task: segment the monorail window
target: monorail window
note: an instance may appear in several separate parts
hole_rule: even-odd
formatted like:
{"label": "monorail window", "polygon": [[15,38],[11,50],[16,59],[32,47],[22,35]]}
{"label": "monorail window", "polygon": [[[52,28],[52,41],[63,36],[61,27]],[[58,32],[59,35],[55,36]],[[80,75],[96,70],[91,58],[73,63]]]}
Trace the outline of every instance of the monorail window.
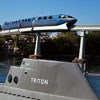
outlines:
{"label": "monorail window", "polygon": [[60,18],[61,18],[61,16],[57,17]]}
{"label": "monorail window", "polygon": [[28,22],[31,20],[29,17]]}
{"label": "monorail window", "polygon": [[62,18],[66,18],[65,14],[63,17],[62,15]]}
{"label": "monorail window", "polygon": [[45,17],[42,19],[46,20],[47,18],[47,16],[43,16]]}
{"label": "monorail window", "polygon": [[5,25],[9,25],[9,23],[7,22],[5,22]]}
{"label": "monorail window", "polygon": [[72,16],[69,16],[67,17],[72,18]]}
{"label": "monorail window", "polygon": [[52,19],[52,16],[49,16],[49,19]]}
{"label": "monorail window", "polygon": [[15,21],[11,22],[11,24],[16,24],[17,22],[18,21]]}
{"label": "monorail window", "polygon": [[43,18],[39,17],[38,20],[41,20]]}
{"label": "monorail window", "polygon": [[24,19],[21,21],[24,22]]}
{"label": "monorail window", "polygon": [[34,16],[32,20],[35,20],[35,18]]}
{"label": "monorail window", "polygon": [[27,22],[27,19],[25,19],[25,22]]}

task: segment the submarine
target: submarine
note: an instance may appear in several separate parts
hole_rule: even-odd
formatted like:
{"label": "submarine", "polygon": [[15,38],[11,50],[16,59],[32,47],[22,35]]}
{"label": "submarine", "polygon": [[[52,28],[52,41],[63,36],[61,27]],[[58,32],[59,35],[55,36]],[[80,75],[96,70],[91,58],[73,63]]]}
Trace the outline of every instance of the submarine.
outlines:
{"label": "submarine", "polygon": [[1,83],[0,86],[0,100],[99,100],[99,99],[94,91],[90,85],[87,79],[82,72],[82,71],[78,63],[64,62],[60,61],[44,60],[36,59],[24,58],[22,61],[20,66],[11,66],[8,73],[5,83]]}

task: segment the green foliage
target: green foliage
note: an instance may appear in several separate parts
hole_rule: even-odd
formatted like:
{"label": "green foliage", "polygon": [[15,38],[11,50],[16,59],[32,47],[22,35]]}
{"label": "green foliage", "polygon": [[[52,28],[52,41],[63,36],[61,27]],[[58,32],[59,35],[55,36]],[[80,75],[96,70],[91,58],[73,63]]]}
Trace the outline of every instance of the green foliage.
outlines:
{"label": "green foliage", "polygon": [[19,35],[16,35],[14,38],[13,37],[14,41],[13,47],[19,47]]}
{"label": "green foliage", "polygon": [[29,56],[30,54],[34,54],[34,52],[35,44],[31,42],[27,42],[23,40],[20,40],[19,43],[19,47],[21,50],[24,56]]}
{"label": "green foliage", "polygon": [[3,37],[6,41],[13,40],[12,36],[8,35],[6,35]]}
{"label": "green foliage", "polygon": [[0,37],[0,47],[4,45],[5,41],[6,40],[2,37]]}
{"label": "green foliage", "polygon": [[[80,36],[79,36],[74,32],[66,32],[64,33],[57,33],[59,34],[55,37],[50,38],[50,36],[46,34],[48,33],[42,34],[41,38],[42,36],[41,43],[41,55],[52,55],[50,54],[55,55],[59,54],[63,55],[61,54],[75,55],[77,54],[78,56],[79,50],[80,40]],[[13,47],[19,47],[21,51],[23,54],[23,55],[27,56],[31,54],[34,54],[35,43],[32,42],[32,37],[30,36],[26,36],[27,40],[26,41],[23,37],[23,39],[19,40],[19,36],[17,34],[17,36],[12,38],[11,36],[0,37],[0,46],[1,50],[5,52],[4,49],[5,41],[12,40],[14,41],[14,43]],[[86,36],[86,54],[89,55],[96,55],[100,56],[100,32],[89,32]]]}
{"label": "green foliage", "polygon": [[86,34],[86,53],[90,55],[100,55],[100,32],[89,32],[87,36]]}
{"label": "green foliage", "polygon": [[67,33],[69,32],[65,33],[61,33],[56,36],[56,37],[48,39],[45,43],[42,44],[42,53],[45,54],[45,53],[48,54],[76,54],[78,52],[79,44],[78,45],[79,41],[79,36],[74,32]]}

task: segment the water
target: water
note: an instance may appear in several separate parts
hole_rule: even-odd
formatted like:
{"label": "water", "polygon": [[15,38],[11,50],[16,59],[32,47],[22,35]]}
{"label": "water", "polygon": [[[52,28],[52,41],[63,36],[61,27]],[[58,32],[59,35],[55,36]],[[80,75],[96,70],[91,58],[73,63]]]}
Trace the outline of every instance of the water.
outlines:
{"label": "water", "polygon": [[0,57],[0,83],[4,83],[6,79],[10,66],[12,65],[16,66],[20,66],[22,59],[23,58],[19,58],[15,57],[16,58],[8,57]]}
{"label": "water", "polygon": [[9,65],[1,63],[0,64],[0,83],[4,83],[6,79],[9,67]]}
{"label": "water", "polygon": [[[0,83],[4,83],[6,79],[10,66],[11,65],[20,66],[22,59],[23,58],[5,58],[1,57],[0,60]],[[88,76],[88,78],[89,82],[98,96],[100,99],[100,76],[90,76],[92,75]]]}
{"label": "water", "polygon": [[100,99],[100,76],[88,76],[88,79],[91,85],[96,93],[99,97]]}

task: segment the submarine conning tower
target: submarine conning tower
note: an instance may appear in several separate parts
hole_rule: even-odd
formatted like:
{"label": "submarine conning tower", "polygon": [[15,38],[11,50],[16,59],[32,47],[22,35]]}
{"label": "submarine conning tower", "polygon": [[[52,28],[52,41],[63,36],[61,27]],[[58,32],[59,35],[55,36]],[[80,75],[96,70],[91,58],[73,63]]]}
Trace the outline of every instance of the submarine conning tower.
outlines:
{"label": "submarine conning tower", "polygon": [[74,63],[64,62],[56,61],[31,59],[23,59],[23,60],[20,67],[12,66],[11,66],[7,77],[6,82],[4,85],[0,85],[0,100],[39,100],[99,100],[95,93],[89,84],[86,78],[85,77],[82,73],[80,68],[78,64]]}

